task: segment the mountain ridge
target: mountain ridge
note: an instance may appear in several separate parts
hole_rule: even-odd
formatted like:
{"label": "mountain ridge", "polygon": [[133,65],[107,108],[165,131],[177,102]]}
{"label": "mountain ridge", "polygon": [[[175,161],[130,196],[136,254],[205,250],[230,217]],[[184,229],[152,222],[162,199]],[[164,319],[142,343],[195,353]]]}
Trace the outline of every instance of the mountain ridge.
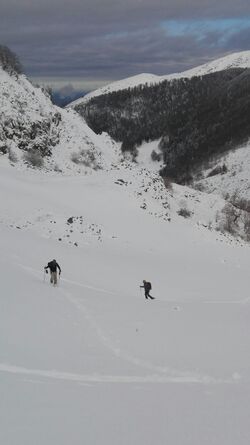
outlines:
{"label": "mountain ridge", "polygon": [[221,71],[232,68],[250,68],[250,51],[241,51],[218,58],[206,63],[179,73],[173,73],[163,76],[147,73],[138,74],[124,79],[113,82],[101,88],[87,94],[83,97],[71,102],[67,107],[74,107],[79,104],[87,102],[94,97],[104,94],[106,94],[124,89],[131,88],[148,83],[152,85],[167,80],[177,79],[185,77],[188,78],[203,75],[217,71]]}

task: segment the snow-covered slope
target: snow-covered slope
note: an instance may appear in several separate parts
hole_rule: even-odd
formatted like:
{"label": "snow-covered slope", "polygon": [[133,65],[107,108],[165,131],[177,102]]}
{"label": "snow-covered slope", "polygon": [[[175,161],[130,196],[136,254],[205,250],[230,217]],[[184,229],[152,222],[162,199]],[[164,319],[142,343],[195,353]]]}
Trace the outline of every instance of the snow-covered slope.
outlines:
{"label": "snow-covered slope", "polygon": [[250,68],[250,51],[241,51],[243,52],[234,53],[202,65],[180,73],[175,73],[163,76],[159,76],[152,74],[142,74],[114,82],[106,86],[96,90],[70,103],[67,107],[74,108],[75,106],[88,101],[93,97],[124,89],[136,87],[137,85],[154,84],[159,83],[165,80],[170,80],[184,77],[189,78],[203,75],[232,68]]}
{"label": "snow-covered slope", "polygon": [[45,169],[66,172],[84,173],[89,171],[93,168],[101,168],[105,166],[103,152],[108,152],[111,142],[107,135],[98,136],[87,126],[82,118],[72,110],[63,110],[53,105],[49,97],[39,88],[32,85],[25,76],[11,76],[0,68],[0,99],[1,103],[0,116],[0,153],[6,154],[12,162],[19,161],[19,163],[29,162],[24,158],[25,152],[30,151],[47,155],[44,159]]}
{"label": "snow-covered slope", "polygon": [[[188,78],[196,76],[200,76],[214,72],[221,71],[233,68],[250,68],[250,50],[246,51],[243,51],[231,54],[218,59],[212,61],[197,67],[193,68],[182,73],[173,74],[173,78],[180,77],[188,77]],[[171,74],[170,76],[166,76],[166,78],[171,78]]]}
{"label": "snow-covered slope", "polygon": [[[49,175],[36,170],[17,170],[0,158],[0,196],[1,206],[0,229],[1,262],[0,325],[0,389],[1,393],[0,416],[1,420],[0,443],[7,445],[65,445],[72,444],[115,445],[119,444],[154,445],[172,444],[185,445],[223,445],[249,445],[249,372],[250,366],[248,338],[250,334],[249,271],[249,247],[226,242],[222,236],[176,214],[180,199],[188,199],[188,189],[174,187],[173,191],[162,188],[158,177],[151,176],[145,168],[132,168],[128,161],[109,171],[99,171],[87,176]],[[215,213],[220,204],[220,199],[194,191],[189,205],[199,206],[200,216]],[[54,256],[62,267],[62,275],[58,288],[51,287],[46,276],[44,282],[43,267]],[[141,286],[143,278],[152,281],[154,301],[145,301]]]}
{"label": "snow-covered slope", "polygon": [[194,182],[195,187],[199,188],[208,193],[216,194],[229,199],[233,196],[242,199],[250,200],[250,145],[249,143],[245,145],[216,158],[217,159],[212,160],[208,168],[205,168],[202,173],[202,178],[198,178]]}
{"label": "snow-covered slope", "polygon": [[157,83],[161,81],[161,77],[156,75],[147,73],[137,75],[117,81],[111,83],[103,87],[93,91],[67,105],[66,108],[70,108],[90,100],[92,98],[104,94],[121,90],[135,87],[142,84],[153,84]]}

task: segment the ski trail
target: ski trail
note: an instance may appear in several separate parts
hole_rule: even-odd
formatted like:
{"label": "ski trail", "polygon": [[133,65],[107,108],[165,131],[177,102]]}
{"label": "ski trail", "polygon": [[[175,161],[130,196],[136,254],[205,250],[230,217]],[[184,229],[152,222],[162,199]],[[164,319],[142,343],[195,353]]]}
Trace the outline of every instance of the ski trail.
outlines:
{"label": "ski trail", "polygon": [[116,295],[116,292],[111,291],[104,289],[92,286],[92,285],[81,284],[81,283],[71,280],[63,278],[61,281],[71,284],[81,287],[86,288],[91,290],[95,290],[99,292],[106,293],[113,295]]}
{"label": "ski trail", "polygon": [[55,370],[44,370],[21,367],[21,366],[12,365],[5,363],[0,363],[0,372],[9,374],[30,376],[56,380],[67,381],[78,383],[165,383],[188,384],[233,384],[236,380],[232,379],[226,380],[204,379],[202,378],[173,376],[159,375],[136,376],[116,375],[85,374],[68,373]]}
{"label": "ski trail", "polygon": [[165,366],[161,366],[153,364],[146,360],[140,359],[131,355],[128,353],[123,351],[118,347],[114,343],[104,332],[100,327],[85,305],[74,297],[64,290],[60,289],[60,291],[70,303],[74,305],[84,316],[95,331],[101,343],[117,357],[126,361],[132,364],[151,371],[155,373],[159,373],[167,378],[182,381],[182,380],[190,382],[200,382],[207,383],[211,382],[216,383],[218,380],[210,376],[202,375],[192,372],[182,372],[172,368]]}
{"label": "ski trail", "polygon": [[[86,289],[94,290],[98,292],[105,293],[111,295],[116,295],[116,292],[101,288],[86,284],[81,283],[77,281],[64,278],[60,278],[60,282],[63,282],[75,285],[75,286],[80,287]],[[203,304],[224,304],[228,305],[233,304],[240,304],[244,305],[250,302],[250,297],[247,297],[241,300],[205,300],[191,301],[192,303]],[[36,277],[42,279],[43,272],[37,270],[31,267],[20,263],[16,263],[18,266],[31,273]],[[163,303],[174,304],[186,302],[186,300],[161,300],[157,297],[156,303],[159,302]],[[123,295],[127,297],[127,294],[120,294]]]}
{"label": "ski trail", "polygon": [[[101,288],[96,287],[91,285],[84,284],[79,282],[63,278],[59,278],[60,282],[65,282],[80,287],[87,289],[94,290],[100,292],[109,294],[114,295],[116,295],[116,292],[111,291]],[[41,272],[36,269],[29,267],[31,266],[24,265],[20,263],[16,263],[18,266],[31,273],[35,276],[39,278],[41,278],[43,271]]]}
{"label": "ski trail", "polygon": [[[121,350],[104,332],[100,327],[83,302],[73,296],[63,289],[59,287],[58,289],[61,294],[79,311],[83,314],[85,318],[93,328],[101,343],[115,356],[125,361],[154,373],[154,378],[161,379],[161,378],[165,381],[192,383],[231,383],[231,379],[222,380],[206,375],[199,374],[195,372],[183,372],[167,366],[161,366],[153,364],[146,360],[141,359]],[[66,281],[77,286],[92,289],[104,291],[106,290],[96,288],[73,281],[63,279]],[[23,268],[35,276],[41,276],[40,272],[30,267],[18,264]],[[155,375],[155,373],[160,373],[160,375]],[[137,377],[142,379],[147,377]],[[112,292],[106,291],[108,293]]]}

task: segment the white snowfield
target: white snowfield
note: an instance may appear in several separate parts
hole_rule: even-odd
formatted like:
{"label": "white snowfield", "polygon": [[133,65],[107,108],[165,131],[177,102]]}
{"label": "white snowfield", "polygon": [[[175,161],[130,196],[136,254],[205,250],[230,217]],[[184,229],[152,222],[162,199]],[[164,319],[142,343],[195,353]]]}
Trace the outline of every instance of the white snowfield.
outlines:
{"label": "white snowfield", "polygon": [[[205,229],[192,218],[188,222],[176,214],[180,203],[190,191],[177,187],[171,192],[161,188],[160,183],[144,169],[125,163],[118,167],[95,172],[87,176],[50,175],[33,170],[22,170],[12,167],[0,157],[0,192],[1,208],[0,223],[1,269],[0,320],[0,384],[1,392],[0,415],[0,443],[6,445],[173,445],[249,445],[250,373],[249,339],[250,335],[249,247],[226,239],[215,232]],[[190,200],[200,218],[209,218],[222,204],[219,198],[195,192]],[[58,287],[51,286],[42,268],[54,257],[63,269]],[[145,300],[141,287],[143,279],[151,281],[154,300]]]}
{"label": "white snowfield", "polygon": [[134,87],[147,84],[156,84],[166,80],[169,80],[181,78],[188,78],[205,75],[211,73],[232,68],[250,68],[250,51],[242,51],[225,56],[202,65],[185,71],[180,73],[174,73],[162,76],[153,75],[155,74],[144,73],[120,80],[114,82],[87,94],[83,97],[76,100],[67,105],[67,108],[75,107],[77,105],[87,102],[94,97],[104,94]]}

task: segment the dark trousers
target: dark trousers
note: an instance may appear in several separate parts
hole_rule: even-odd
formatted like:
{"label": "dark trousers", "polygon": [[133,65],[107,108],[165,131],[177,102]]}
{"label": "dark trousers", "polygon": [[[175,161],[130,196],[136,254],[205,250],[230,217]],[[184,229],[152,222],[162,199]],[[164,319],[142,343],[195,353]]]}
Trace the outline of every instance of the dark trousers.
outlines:
{"label": "dark trousers", "polygon": [[150,292],[145,290],[145,297],[146,299],[151,298],[149,299],[154,299],[154,297],[153,297],[148,293]]}

